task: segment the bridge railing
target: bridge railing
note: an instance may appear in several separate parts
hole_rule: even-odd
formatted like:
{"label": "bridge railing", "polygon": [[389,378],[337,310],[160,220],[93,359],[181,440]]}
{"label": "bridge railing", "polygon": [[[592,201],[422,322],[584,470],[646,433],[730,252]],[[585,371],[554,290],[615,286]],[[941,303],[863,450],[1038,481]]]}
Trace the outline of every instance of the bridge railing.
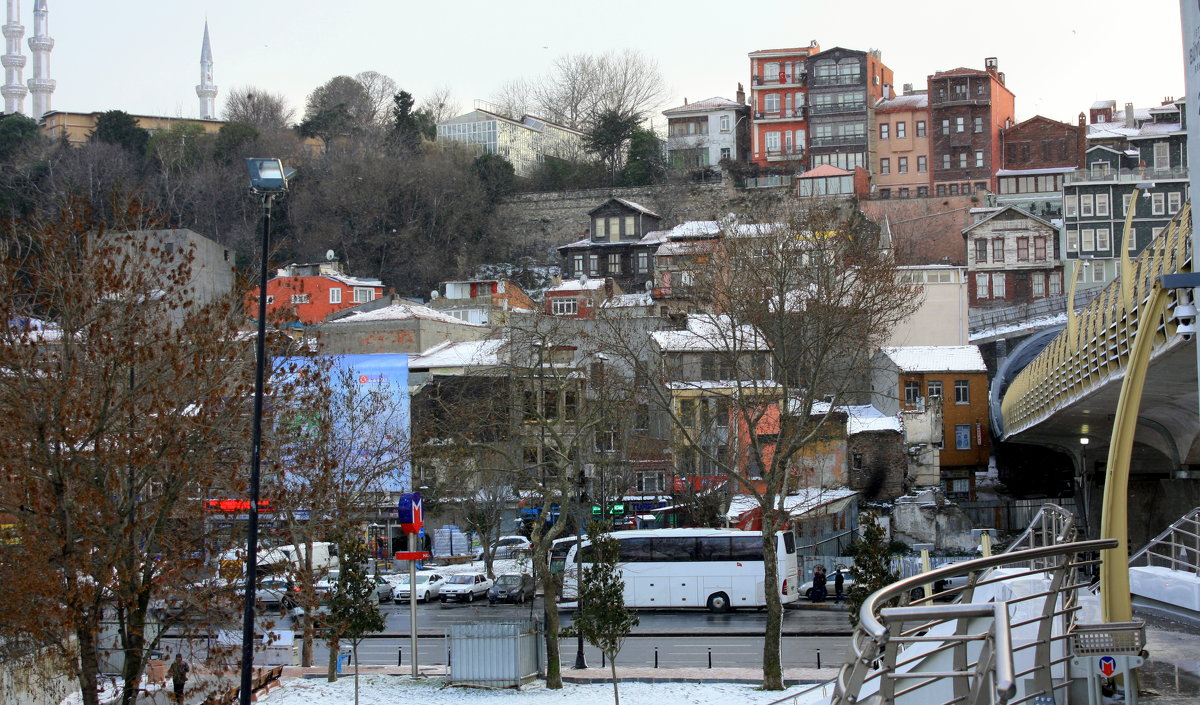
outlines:
{"label": "bridge railing", "polygon": [[1128,301],[1123,298],[1120,277],[1113,281],[1011,382],[1001,405],[1005,439],[1031,427],[1056,411],[1087,395],[1092,390],[1120,377],[1123,373],[1137,329],[1143,325],[1155,326],[1157,353],[1175,340],[1175,322],[1161,316],[1154,320],[1142,321],[1139,314],[1159,276],[1191,271],[1190,247],[1191,209],[1189,202],[1163,232],[1133,260]]}
{"label": "bridge railing", "polygon": [[1077,537],[1077,530],[1074,513],[1056,504],[1044,503],[1022,534],[1017,537],[1006,549],[1005,554],[1024,550],[1073,542]]}
{"label": "bridge railing", "polygon": [[1131,566],[1163,567],[1178,571],[1189,572],[1200,576],[1200,507],[1197,507],[1178,520],[1133,555],[1129,562]]}
{"label": "bridge railing", "polygon": [[[908,702],[923,705],[972,705],[1031,702],[1039,696],[1052,696],[1064,703],[1072,646],[1070,641],[1077,605],[1076,592],[1088,584],[1084,569],[1098,561],[1096,552],[1117,546],[1116,540],[1107,539],[1043,546],[960,563],[894,583],[872,594],[861,607],[858,624],[851,639],[851,651],[834,684],[830,705]],[[939,582],[955,586],[945,592],[908,601],[923,585]],[[1032,531],[1027,538],[1030,542],[1052,537],[1057,519],[1052,511],[1047,514],[1046,530]],[[960,603],[936,605],[933,601],[958,596]]]}

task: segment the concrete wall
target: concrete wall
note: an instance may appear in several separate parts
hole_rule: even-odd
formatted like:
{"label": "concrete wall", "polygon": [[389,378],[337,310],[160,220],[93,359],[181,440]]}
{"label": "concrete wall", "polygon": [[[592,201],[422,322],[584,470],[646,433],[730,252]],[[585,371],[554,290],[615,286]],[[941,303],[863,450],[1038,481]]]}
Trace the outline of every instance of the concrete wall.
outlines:
{"label": "concrete wall", "polygon": [[905,497],[895,503],[891,516],[892,538],[907,543],[933,543],[937,549],[948,549],[971,550],[977,546],[971,535],[972,523],[970,518],[958,505],[946,502],[940,492],[926,491],[918,495]]}
{"label": "concrete wall", "polygon": [[490,335],[490,328],[414,318],[396,320],[367,321],[359,323],[343,322],[321,325],[317,330],[318,346],[321,353],[331,355],[389,353],[420,354],[443,342],[456,341],[482,340]]}
{"label": "concrete wall", "polygon": [[66,668],[58,657],[43,655],[32,655],[0,662],[0,701],[6,705],[57,705],[71,692],[78,689],[77,681],[60,673]]}

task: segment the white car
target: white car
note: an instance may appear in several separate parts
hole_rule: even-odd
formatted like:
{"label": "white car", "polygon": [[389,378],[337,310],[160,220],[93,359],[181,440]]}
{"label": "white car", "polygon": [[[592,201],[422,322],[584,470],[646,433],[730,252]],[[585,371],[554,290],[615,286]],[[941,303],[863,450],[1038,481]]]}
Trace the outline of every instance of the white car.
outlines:
{"label": "white car", "polygon": [[[531,550],[532,545],[529,539],[523,536],[513,535],[513,536],[501,536],[494,545],[494,559],[512,558],[523,553],[527,553]],[[483,548],[479,548],[475,555],[475,560],[482,560],[484,553]]]}
{"label": "white car", "polygon": [[493,581],[489,579],[482,573],[462,573],[448,576],[440,590],[440,599],[442,603],[453,601],[460,601],[471,602],[477,599],[485,599],[489,589],[493,586]]}
{"label": "white car", "polygon": [[[416,598],[418,602],[426,602],[434,598],[439,597],[441,588],[446,580],[440,573],[426,571],[417,572],[416,581]],[[407,602],[410,597],[409,575],[405,573],[399,573],[389,576],[390,581],[393,585],[395,600],[399,602]]]}

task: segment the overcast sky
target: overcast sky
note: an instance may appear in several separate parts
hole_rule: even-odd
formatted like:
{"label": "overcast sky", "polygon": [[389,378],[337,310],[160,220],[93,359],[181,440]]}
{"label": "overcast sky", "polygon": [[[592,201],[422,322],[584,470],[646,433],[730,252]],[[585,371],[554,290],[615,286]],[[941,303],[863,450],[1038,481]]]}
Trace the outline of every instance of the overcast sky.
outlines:
{"label": "overcast sky", "polygon": [[[984,57],[995,56],[1015,95],[1018,121],[1036,114],[1071,122],[1097,98],[1149,107],[1183,92],[1179,6],[1172,0],[1142,2],[1029,0],[983,3],[939,3],[862,0],[824,1],[607,0],[600,2],[529,0],[518,2],[375,0],[252,2],[245,0],[171,0],[133,3],[110,0],[49,0],[51,35],[57,42],[51,58],[54,109],[73,111],[121,109],[131,113],[196,117],[199,58],[204,18],[210,23],[220,113],[229,88],[248,84],[286,94],[300,116],[307,93],[333,76],[374,70],[388,75],[419,99],[437,86],[448,86],[465,110],[510,79],[542,75],[559,54],[636,48],[656,60],[671,90],[668,107],[713,96],[733,98],[738,81],[749,85],[749,51],[819,42],[822,48],[880,49],[899,89],[904,82],[924,87],[927,74],[960,66],[983,68]],[[26,39],[33,34],[32,0],[21,0]]]}

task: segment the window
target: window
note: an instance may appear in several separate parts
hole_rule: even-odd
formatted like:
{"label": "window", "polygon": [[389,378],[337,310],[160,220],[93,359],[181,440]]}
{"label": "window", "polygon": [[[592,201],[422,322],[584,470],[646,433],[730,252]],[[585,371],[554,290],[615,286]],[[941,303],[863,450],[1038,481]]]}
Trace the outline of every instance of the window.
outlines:
{"label": "window", "polygon": [[1165,215],[1165,194],[1161,193],[1151,193],[1152,215]]}
{"label": "window", "polygon": [[1092,194],[1085,194],[1080,196],[1080,209],[1079,213],[1080,217],[1092,217],[1094,214],[1094,198]]}
{"label": "window", "polygon": [[976,134],[984,132],[984,123],[982,117],[974,117],[973,124],[973,130]]}
{"label": "window", "polygon": [[624,231],[627,236],[636,236],[635,227],[635,217],[631,215],[624,216]]}
{"label": "window", "polygon": [[1169,144],[1164,142],[1154,143],[1153,150],[1153,169],[1168,169],[1170,166],[1169,151]]}
{"label": "window", "polygon": [[908,157],[898,157],[898,173],[904,174],[908,173]]}
{"label": "window", "polygon": [[666,491],[664,473],[658,472],[637,472],[637,488],[640,493],[658,493]]}
{"label": "window", "polygon": [[730,132],[730,115],[720,115],[720,132]]}
{"label": "window", "polygon": [[1092,176],[1097,177],[1102,177],[1107,176],[1110,172],[1111,166],[1108,162],[1102,161],[1096,161],[1091,164],[1090,169]]}
{"label": "window", "polygon": [[982,150],[977,150],[974,154],[974,167],[984,167],[984,154]]}
{"label": "window", "polygon": [[916,121],[916,137],[926,137],[926,125],[925,121]]}
{"label": "window", "polygon": [[910,380],[904,382],[904,399],[906,404],[911,405],[918,404],[921,398],[920,391],[920,384],[918,381]]}
{"label": "window", "polygon": [[880,158],[880,174],[890,174],[890,158]]}
{"label": "window", "polygon": [[978,273],[976,276],[976,298],[981,300],[989,298],[989,275],[986,273]]}
{"label": "window", "polygon": [[1130,205],[1132,194],[1124,194],[1122,197],[1122,210],[1121,215],[1126,215],[1129,213]]}
{"label": "window", "polygon": [[929,398],[941,398],[943,395],[943,384],[941,380],[929,380],[927,383],[927,394]]}
{"label": "window", "polygon": [[[917,188],[917,197],[928,197],[928,186],[922,186]],[[924,157],[919,157],[919,163],[923,163]]]}
{"label": "window", "polygon": [[1032,296],[1035,298],[1041,298],[1045,296],[1045,275],[1042,273],[1036,273],[1031,276],[1032,292]]}
{"label": "window", "polygon": [[[936,187],[936,196],[946,196],[946,188],[944,184],[938,184]],[[946,159],[948,163],[948,156]]]}
{"label": "window", "polygon": [[1095,283],[1101,283],[1105,281],[1105,262],[1102,260],[1097,260],[1092,263],[1092,281]]}
{"label": "window", "polygon": [[577,277],[584,273],[584,256],[581,254],[575,254],[572,258],[572,274]]}
{"label": "window", "polygon": [[1108,228],[1098,228],[1096,231],[1096,244],[1097,250],[1104,251],[1109,250],[1111,246],[1110,239],[1110,232]]}
{"label": "window", "polygon": [[1128,251],[1131,253],[1137,252],[1137,232],[1136,228],[1131,228],[1129,235],[1128,242],[1126,243]]}
{"label": "window", "polygon": [[992,285],[992,294],[993,298],[1003,299],[1006,295],[1006,281],[1004,273],[994,273],[991,275]]}
{"label": "window", "polygon": [[334,304],[340,304],[342,301],[342,289],[336,287],[329,289],[329,303]]}
{"label": "window", "polygon": [[863,455],[860,453],[852,453],[852,468],[860,471],[863,467]]}
{"label": "window", "polygon": [[780,132],[776,131],[770,131],[765,133],[765,142],[768,153],[776,153],[780,152]]}
{"label": "window", "polygon": [[908,198],[910,194],[909,188],[905,187],[901,187],[898,192],[898,196],[901,198]]}
{"label": "window", "polygon": [[906,123],[903,121],[898,121],[895,126],[895,135],[897,139],[902,139],[906,138]]}
{"label": "window", "polygon": [[1059,296],[1062,292],[1062,286],[1060,273],[1054,272],[1049,275],[1049,286],[1048,288],[1050,296]]}
{"label": "window", "polygon": [[954,384],[955,394],[955,404],[970,404],[970,395],[969,380],[955,380]]}
{"label": "window", "polygon": [[955,446],[956,450],[971,450],[971,428],[969,424],[955,424]]}
{"label": "window", "polygon": [[1095,230],[1090,228],[1086,229],[1081,229],[1081,250],[1084,252],[1091,252],[1095,250]]}
{"label": "window", "polygon": [[650,266],[650,260],[649,253],[645,252],[641,252],[636,255],[636,264],[638,273],[648,273]]}
{"label": "window", "polygon": [[612,216],[608,218],[608,231],[609,241],[614,242],[619,241],[621,237],[620,226],[621,218],[618,216]]}
{"label": "window", "polygon": [[889,140],[889,123],[881,123],[879,126],[879,140]]}
{"label": "window", "polygon": [[778,113],[780,110],[780,96],[776,93],[769,93],[764,96],[764,111],[767,113]]}
{"label": "window", "polygon": [[[951,156],[948,152],[942,155],[942,169],[951,169]],[[939,193],[940,196],[944,194]]]}
{"label": "window", "polygon": [[1064,198],[1064,217],[1073,217],[1077,215],[1078,209],[1078,199],[1077,195],[1066,195]]}
{"label": "window", "polygon": [[968,155],[966,151],[962,151],[959,155],[959,168],[966,168],[968,165]]}
{"label": "window", "polygon": [[1067,230],[1067,250],[1070,252],[1075,252],[1079,250],[1078,231],[1073,229]]}
{"label": "window", "polygon": [[374,299],[374,290],[369,288],[361,287],[356,287],[354,290],[354,303],[363,303],[371,301]]}
{"label": "window", "polygon": [[963,133],[965,130],[965,117],[956,117],[955,120],[955,133]]}
{"label": "window", "polygon": [[890,198],[891,192],[891,188],[883,188],[878,190],[878,194],[879,198],[886,200]]}
{"label": "window", "polygon": [[578,312],[578,301],[573,298],[566,298],[556,297],[552,299],[552,314],[558,316],[575,316]]}
{"label": "window", "polygon": [[950,119],[941,119],[941,130],[943,135],[948,135],[951,133],[950,126]]}
{"label": "window", "polygon": [[992,261],[996,263],[1001,263],[1005,262],[1005,255],[1004,240],[1001,238],[996,238],[991,241],[992,245]]}
{"label": "window", "polygon": [[590,254],[588,257],[588,272],[592,275],[599,275],[599,254]]}
{"label": "window", "polygon": [[1024,262],[1029,260],[1029,238],[1025,237],[1019,237],[1016,239],[1017,259],[1018,262]]}
{"label": "window", "polygon": [[731,149],[728,147],[722,147],[720,150],[720,159],[725,160],[731,159]]}
{"label": "window", "polygon": [[292,305],[304,304],[308,304],[310,302],[310,298],[309,294],[294,294],[290,296],[290,301]]}
{"label": "window", "polygon": [[1181,204],[1181,198],[1182,194],[1179,192],[1171,192],[1167,194],[1167,212],[1170,214],[1175,214],[1180,210]]}
{"label": "window", "polygon": [[1095,211],[1097,216],[1109,216],[1109,194],[1096,194]]}
{"label": "window", "polygon": [[959,187],[957,183],[949,185],[949,191],[950,195],[958,195],[959,191]]}
{"label": "window", "polygon": [[1034,237],[1034,261],[1043,261],[1047,259],[1047,239],[1044,237]]}
{"label": "window", "polygon": [[607,273],[610,275],[621,275],[621,255],[618,253],[613,253],[608,255],[607,260]]}

